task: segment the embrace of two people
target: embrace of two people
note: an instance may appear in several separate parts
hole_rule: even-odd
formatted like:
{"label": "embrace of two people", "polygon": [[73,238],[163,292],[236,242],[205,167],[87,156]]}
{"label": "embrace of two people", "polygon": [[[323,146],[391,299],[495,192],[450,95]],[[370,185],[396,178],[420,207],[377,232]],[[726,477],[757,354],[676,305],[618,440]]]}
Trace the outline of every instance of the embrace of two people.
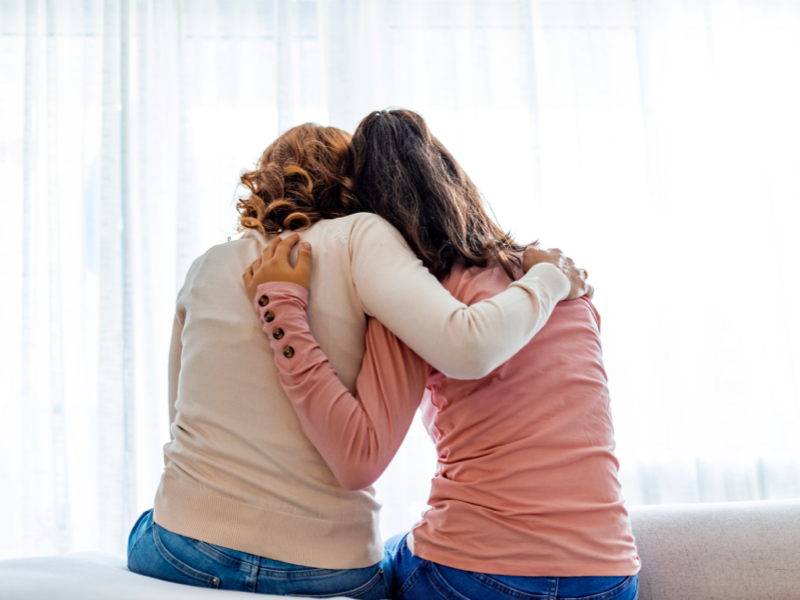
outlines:
{"label": "embrace of two people", "polygon": [[[256,169],[241,176],[250,194],[239,201],[241,238],[212,248],[193,263],[177,299],[169,367],[170,441],[164,446],[165,468],[153,505],[134,525],[127,549],[130,570],[147,576],[197,586],[270,594],[321,597],[482,600],[563,598],[634,600],[638,593],[639,560],[621,492],[600,338],[600,320],[585,273],[560,251],[518,244],[488,217],[477,188],[418,114],[403,109],[368,114],[352,136],[336,128],[305,124],[285,132],[264,151]],[[384,542],[380,536],[378,504],[372,486],[396,453],[418,409],[436,446],[438,461],[426,512],[411,531]]]}

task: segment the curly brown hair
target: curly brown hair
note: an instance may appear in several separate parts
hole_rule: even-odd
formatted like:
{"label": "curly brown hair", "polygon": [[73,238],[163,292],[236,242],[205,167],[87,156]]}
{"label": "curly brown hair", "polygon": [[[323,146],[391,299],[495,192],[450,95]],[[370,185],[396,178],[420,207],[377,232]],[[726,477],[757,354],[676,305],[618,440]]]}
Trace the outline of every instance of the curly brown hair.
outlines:
{"label": "curly brown hair", "polygon": [[256,169],[242,174],[240,183],[250,191],[250,196],[238,200],[239,230],[258,229],[266,235],[273,235],[288,230],[306,229],[319,220],[345,216],[359,210],[359,204],[353,192],[352,179],[347,175],[351,135],[335,127],[323,127],[311,122],[289,129],[267,147],[260,158]]}

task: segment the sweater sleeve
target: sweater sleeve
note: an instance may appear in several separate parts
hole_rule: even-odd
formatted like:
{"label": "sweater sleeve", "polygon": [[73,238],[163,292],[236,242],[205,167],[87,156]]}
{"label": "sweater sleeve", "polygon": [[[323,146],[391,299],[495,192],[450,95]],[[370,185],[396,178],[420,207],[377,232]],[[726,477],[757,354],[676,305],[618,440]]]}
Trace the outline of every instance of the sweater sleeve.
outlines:
{"label": "sweater sleeve", "polygon": [[299,285],[279,282],[260,285],[253,304],[261,319],[263,329],[269,338],[282,385],[290,400],[305,433],[320,453],[341,485],[348,490],[361,490],[372,484],[386,468],[403,441],[423,396],[430,367],[378,321],[370,318],[366,341],[366,352],[356,384],[356,396],[350,393],[341,382],[311,333],[307,317],[307,291]]}
{"label": "sweater sleeve", "polygon": [[359,222],[350,236],[350,254],[354,284],[364,312],[375,317],[434,368],[454,379],[478,379],[488,374],[517,353],[544,326],[557,303],[569,294],[569,280],[552,264],[539,264],[530,269],[527,274],[496,296],[468,306],[454,298],[411,251],[397,230],[381,218],[373,216]]}

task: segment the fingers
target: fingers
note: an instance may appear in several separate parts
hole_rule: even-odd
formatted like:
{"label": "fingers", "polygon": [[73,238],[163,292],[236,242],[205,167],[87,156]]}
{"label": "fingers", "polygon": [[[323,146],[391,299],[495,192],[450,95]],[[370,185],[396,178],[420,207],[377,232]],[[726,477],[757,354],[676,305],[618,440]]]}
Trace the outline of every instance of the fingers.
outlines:
{"label": "fingers", "polygon": [[545,252],[534,248],[527,248],[523,253],[523,260],[535,264]]}
{"label": "fingers", "polygon": [[587,290],[585,294],[585,295],[588,299],[592,299],[594,296],[595,290],[593,286],[589,284],[587,284]]}
{"label": "fingers", "polygon": [[261,256],[258,260],[262,260],[267,261],[271,259],[274,255],[277,247],[281,244],[282,240],[279,236],[275,236],[265,248]]}
{"label": "fingers", "polygon": [[298,242],[300,238],[298,234],[294,234],[282,240],[275,251],[275,258],[281,261],[288,262],[290,254],[294,245]]}
{"label": "fingers", "polygon": [[[257,258],[251,264],[249,268],[252,274],[256,273],[261,267],[264,261],[263,256],[263,255]],[[265,259],[268,260],[270,259]]]}
{"label": "fingers", "polygon": [[311,245],[307,242],[303,242],[300,246],[298,253],[298,261],[295,269],[298,270],[310,272],[312,260],[312,252]]}
{"label": "fingers", "polygon": [[539,248],[527,248],[523,254],[523,270],[527,273],[528,270],[534,266],[542,262],[549,262],[554,264],[558,261],[550,255],[548,251],[537,249]]}

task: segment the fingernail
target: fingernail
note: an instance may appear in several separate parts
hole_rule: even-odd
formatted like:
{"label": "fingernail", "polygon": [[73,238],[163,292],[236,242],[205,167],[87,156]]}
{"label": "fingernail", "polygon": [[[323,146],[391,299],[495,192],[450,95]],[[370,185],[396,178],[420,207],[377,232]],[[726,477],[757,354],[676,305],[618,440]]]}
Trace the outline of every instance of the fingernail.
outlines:
{"label": "fingernail", "polygon": [[302,245],[305,249],[310,250],[311,248],[311,244],[307,242],[303,242]]}

